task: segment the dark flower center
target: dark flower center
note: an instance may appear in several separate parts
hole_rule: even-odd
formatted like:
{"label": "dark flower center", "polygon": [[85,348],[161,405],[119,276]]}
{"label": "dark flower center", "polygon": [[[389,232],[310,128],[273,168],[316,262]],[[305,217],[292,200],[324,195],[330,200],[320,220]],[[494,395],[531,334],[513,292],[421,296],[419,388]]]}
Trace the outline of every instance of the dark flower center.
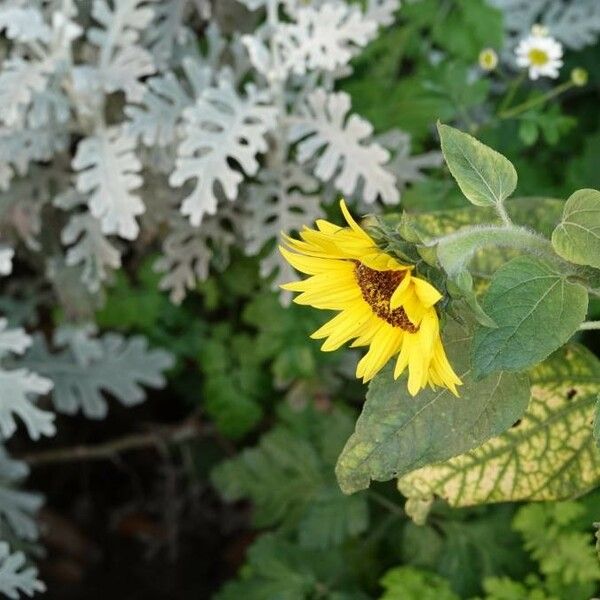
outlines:
{"label": "dark flower center", "polygon": [[394,292],[405,276],[405,271],[397,271],[393,270],[381,271],[372,269],[357,261],[355,267],[355,276],[361,291],[363,299],[368,303],[376,315],[391,325],[411,333],[417,332],[419,328],[410,322],[404,308],[390,309],[390,300]]}

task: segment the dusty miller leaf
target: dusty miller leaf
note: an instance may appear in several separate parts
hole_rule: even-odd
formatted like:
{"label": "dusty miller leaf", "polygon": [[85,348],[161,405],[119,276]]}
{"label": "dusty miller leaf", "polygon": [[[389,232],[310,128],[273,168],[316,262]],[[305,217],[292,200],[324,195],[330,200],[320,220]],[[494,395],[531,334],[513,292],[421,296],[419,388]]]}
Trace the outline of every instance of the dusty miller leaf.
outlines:
{"label": "dusty miller leaf", "polygon": [[373,21],[380,26],[389,26],[393,24],[395,12],[400,8],[400,0],[368,0],[366,9],[363,17],[368,20]]}
{"label": "dusty miller leaf", "polygon": [[478,445],[512,425],[525,411],[529,398],[529,387],[526,377],[505,373],[496,374],[481,381],[475,381],[472,375],[467,352],[472,333],[468,327],[449,322],[444,333],[445,346],[451,363],[463,382],[458,399],[448,389],[424,390],[414,398],[409,395],[403,382],[395,381],[392,376],[393,367],[389,366],[376,376],[369,387],[367,398],[353,434],[347,442],[338,460],[335,472],[343,492],[351,493],[369,486],[371,480],[385,481],[430,463],[447,459]]}
{"label": "dusty miller leaf", "polygon": [[117,0],[111,8],[107,0],[94,0],[92,8],[92,17],[101,25],[88,30],[88,40],[100,48],[99,65],[99,73],[104,90],[109,93],[123,89],[129,101],[138,102],[143,98],[145,87],[140,79],[155,72],[155,67],[151,54],[137,43],[143,30],[152,22],[154,13],[151,7],[152,0]]}
{"label": "dusty miller leaf", "polygon": [[0,276],[4,276],[9,275],[12,271],[13,266],[12,264],[12,260],[14,256],[14,251],[11,247],[0,245]]}
{"label": "dusty miller leaf", "polygon": [[0,446],[0,525],[4,529],[9,528],[18,538],[32,541],[38,539],[38,527],[36,519],[36,514],[43,503],[43,499],[40,495],[16,489],[29,474],[29,469],[25,463],[11,459],[4,448]]}
{"label": "dusty miller leaf", "polygon": [[[42,435],[50,436],[55,434],[54,417],[52,413],[37,408],[31,399],[36,396],[46,394],[52,389],[52,381],[34,372],[24,368],[7,368],[0,363],[0,434],[2,438],[6,439],[12,436],[17,427],[17,416],[23,421],[31,438],[37,441]],[[0,361],[9,355],[22,354],[32,341],[22,329],[8,329],[6,319],[0,317]]]}
{"label": "dusty miller leaf", "polygon": [[571,345],[561,349],[550,358],[530,371],[532,397],[527,411],[522,420],[503,434],[467,453],[440,464],[424,467],[399,479],[399,490],[408,497],[427,497],[435,494],[443,498],[453,506],[465,506],[492,502],[558,500],[582,495],[600,484],[600,450],[593,441],[592,430],[593,415],[600,383],[600,361],[589,351],[580,345]]}
{"label": "dusty miller leaf", "polygon": [[[170,354],[162,350],[149,350],[145,338],[138,336],[127,339],[120,335],[112,333],[108,333],[100,338],[87,339],[88,348],[86,352],[73,352],[73,345],[68,346],[56,352],[50,352],[42,336],[36,336],[32,347],[25,357],[26,364],[42,373],[54,382],[52,398],[56,410],[68,414],[75,414],[79,409],[89,418],[100,419],[106,416],[108,404],[102,392],[107,392],[125,406],[131,406],[141,403],[145,398],[144,386],[159,388],[164,386],[165,382],[163,372],[172,366],[174,360]],[[78,347],[81,349],[81,338]]]}
{"label": "dusty miller leaf", "polygon": [[198,282],[204,280],[208,277],[210,264],[215,254],[221,254],[228,258],[229,247],[234,243],[236,237],[231,228],[226,226],[231,224],[235,217],[231,214],[225,213],[205,218],[201,227],[192,227],[187,220],[179,218],[174,219],[171,225],[171,230],[163,240],[163,256],[156,261],[154,268],[158,273],[165,273],[159,284],[160,289],[170,291],[170,300],[176,304],[181,303],[189,290],[194,289]]}
{"label": "dusty miller leaf", "polygon": [[441,153],[436,151],[427,152],[419,155],[411,155],[411,136],[408,134],[398,129],[393,129],[383,134],[379,135],[375,138],[376,142],[391,152],[392,156],[391,160],[387,163],[386,168],[396,179],[396,184],[401,193],[405,189],[406,185],[425,180],[426,176],[422,171],[424,169],[437,168],[441,166],[443,159]]}
{"label": "dusty miller leaf", "polygon": [[0,31],[5,30],[6,37],[15,41],[26,43],[34,41],[44,42],[49,42],[51,37],[51,29],[45,22],[42,13],[35,7],[23,8],[16,6],[7,6],[0,8]]}
{"label": "dusty miller leaf", "polygon": [[190,105],[192,101],[172,72],[168,71],[163,75],[151,78],[147,83],[147,88],[142,101],[141,106],[129,105],[124,110],[130,120],[127,126],[128,133],[136,137],[140,137],[143,143],[150,147],[156,145],[163,147],[171,144],[176,140],[177,132],[177,125],[184,108]]}
{"label": "dusty miller leaf", "polygon": [[89,206],[91,214],[101,221],[103,233],[110,234],[115,233],[126,239],[135,239],[140,231],[135,217],[144,212],[144,205],[139,196],[133,192],[142,185],[141,170],[141,163],[135,154],[135,139],[127,135],[118,126],[98,131],[95,135],[82,139],[79,143],[71,165],[78,172],[76,182],[77,190],[83,194],[89,194]]}
{"label": "dusty miller leaf", "polygon": [[[253,256],[258,255],[267,243],[278,240],[281,233],[289,233],[301,230],[303,226],[323,216],[319,198],[315,193],[318,188],[318,182],[306,174],[298,165],[286,165],[280,170],[262,170],[257,182],[248,185],[247,215],[243,224],[246,243],[246,252]],[[262,277],[269,277],[277,268],[277,273],[272,284],[274,289],[279,290],[279,284],[294,280],[294,270],[282,257],[274,244],[272,250],[260,261],[260,273]]]}
{"label": "dusty miller leaf", "polygon": [[297,143],[298,161],[303,162],[316,159],[315,175],[325,183],[332,179],[339,190],[351,196],[359,185],[363,185],[363,199],[368,203],[374,202],[379,195],[386,204],[396,204],[399,199],[395,178],[385,167],[390,158],[389,152],[370,139],[373,129],[369,123],[355,114],[348,116],[351,106],[350,96],[343,92],[329,94],[323,89],[319,88],[309,95],[299,117],[294,117],[289,133],[290,142]]}
{"label": "dusty miller leaf", "polygon": [[504,14],[505,28],[511,35],[513,43],[528,35],[532,26],[537,23],[541,23],[549,29],[551,35],[556,37],[569,48],[577,50],[595,43],[600,33],[600,5],[594,0],[578,0],[574,2],[567,0],[487,0],[491,5],[501,10]]}
{"label": "dusty miller leaf", "polygon": [[47,65],[38,61],[27,61],[17,55],[4,61],[0,75],[0,121],[9,126],[16,126],[22,123],[25,112],[32,100],[35,93],[43,91],[47,84]]}
{"label": "dusty miller leaf", "polygon": [[308,71],[320,70],[332,71],[347,64],[360,48],[365,46],[375,35],[377,28],[376,22],[365,18],[357,7],[343,2],[325,3],[317,7],[308,6],[299,8],[294,14],[294,23],[282,23],[274,34],[274,42],[281,56],[282,70],[287,74],[304,75]]}
{"label": "dusty miller leaf", "polygon": [[[206,89],[197,100],[195,104],[184,111],[184,137],[179,146],[176,167],[169,179],[172,186],[180,186],[190,179],[198,179],[194,189],[183,201],[181,210],[184,215],[189,216],[192,225],[199,226],[205,214],[215,214],[218,201],[215,188],[217,183],[228,200],[236,200],[239,185],[243,179],[242,173],[253,176],[258,170],[259,164],[256,155],[267,150],[266,133],[276,126],[276,109],[267,104],[268,98],[252,86],[246,86],[246,97],[239,96],[230,81],[222,79],[217,86]],[[229,160],[234,160],[242,171],[231,167]]]}
{"label": "dusty miller leaf", "polygon": [[12,600],[18,600],[21,593],[31,597],[37,592],[44,592],[46,589],[45,585],[38,579],[38,572],[36,568],[31,566],[26,566],[26,556],[20,551],[12,553],[7,542],[0,542],[0,592]]}

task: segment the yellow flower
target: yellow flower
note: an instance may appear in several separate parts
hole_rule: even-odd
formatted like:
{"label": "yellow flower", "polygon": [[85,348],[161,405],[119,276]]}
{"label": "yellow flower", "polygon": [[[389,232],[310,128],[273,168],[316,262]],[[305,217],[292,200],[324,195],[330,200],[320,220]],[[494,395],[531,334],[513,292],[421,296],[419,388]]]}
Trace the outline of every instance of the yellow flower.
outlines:
{"label": "yellow flower", "polygon": [[341,209],[349,227],[340,227],[322,219],[316,222],[317,230],[304,227],[299,240],[284,236],[286,248],[280,247],[281,254],[297,270],[310,276],[306,279],[282,285],[284,289],[302,293],[295,298],[296,303],[340,312],[336,316],[311,335],[315,339],[325,339],[321,350],[331,352],[352,339],[352,347],[369,346],[369,350],[358,364],[356,376],[367,382],[379,372],[391,358],[398,354],[393,377],[397,378],[408,368],[408,391],[413,396],[426,386],[444,386],[458,396],[456,386],[462,383],[449,364],[440,336],[439,321],[435,306],[442,296],[429,282],[413,275],[413,267],[401,263],[395,258],[379,250],[374,241],[353,219],[342,200]]}

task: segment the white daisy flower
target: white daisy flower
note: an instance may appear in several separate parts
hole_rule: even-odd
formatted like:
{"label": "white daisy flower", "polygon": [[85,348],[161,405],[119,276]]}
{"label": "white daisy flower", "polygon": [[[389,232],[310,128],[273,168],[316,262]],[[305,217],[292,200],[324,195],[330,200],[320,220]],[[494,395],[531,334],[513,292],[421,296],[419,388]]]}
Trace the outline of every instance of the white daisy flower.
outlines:
{"label": "white daisy flower", "polygon": [[544,27],[538,25],[534,25],[530,35],[526,38],[520,41],[515,51],[516,55],[516,62],[518,66],[529,70],[529,78],[535,80],[541,77],[557,78],[559,74],[559,70],[563,63],[562,59],[563,53],[562,45],[555,39],[548,34],[548,30]]}

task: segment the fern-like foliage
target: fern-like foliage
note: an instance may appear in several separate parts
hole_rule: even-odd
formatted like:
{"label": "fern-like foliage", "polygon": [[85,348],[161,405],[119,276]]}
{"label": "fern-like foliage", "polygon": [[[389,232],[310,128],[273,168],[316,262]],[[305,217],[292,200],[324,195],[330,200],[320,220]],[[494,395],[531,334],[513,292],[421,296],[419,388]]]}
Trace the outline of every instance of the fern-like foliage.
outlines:
{"label": "fern-like foliage", "polygon": [[142,386],[161,388],[165,383],[163,372],[173,365],[173,357],[163,350],[149,350],[146,339],[142,337],[124,338],[117,334],[106,334],[100,338],[92,337],[93,330],[76,328],[56,331],[54,342],[59,351],[51,352],[41,336],[36,336],[32,347],[25,358],[25,362],[54,382],[52,397],[56,410],[68,414],[73,414],[80,410],[89,418],[101,419],[106,415],[109,406],[103,393],[108,393],[126,406],[136,405],[145,399],[145,393]]}
{"label": "fern-like foliage", "polygon": [[13,435],[17,428],[16,416],[24,423],[31,438],[36,440],[43,436],[52,436],[55,432],[54,415],[37,407],[32,400],[37,396],[47,394],[52,388],[52,381],[33,371],[23,368],[9,368],[4,366],[7,357],[11,355],[22,355],[31,343],[31,339],[21,328],[9,329],[6,319],[0,319],[0,400],[0,435],[6,439]]}
{"label": "fern-like foliage", "polygon": [[220,185],[220,190],[227,199],[234,200],[238,194],[238,188],[244,177],[239,171],[231,167],[230,161],[235,161],[246,175],[255,175],[259,166],[256,155],[267,150],[266,133],[275,126],[276,114],[274,107],[266,105],[267,96],[252,86],[247,86],[244,97],[238,95],[229,81],[223,79],[217,87],[206,89],[193,106],[184,112],[185,126],[185,137],[179,146],[176,168],[169,179],[172,185],[179,186],[191,178],[198,179],[193,192],[184,199],[181,209],[183,214],[189,217],[192,225],[199,226],[205,214],[215,214],[218,202],[216,183]]}
{"label": "fern-like foliage", "polygon": [[[342,447],[344,437],[351,427],[351,418],[344,413],[336,412],[328,417],[315,415],[315,422],[312,429],[304,430],[296,428],[301,419],[292,417],[290,425],[277,428],[262,437],[259,446],[245,451],[239,456],[220,465],[214,473],[213,480],[225,498],[231,501],[249,497],[254,504],[254,519],[257,527],[280,525],[297,532],[299,542],[303,547],[324,549],[339,544],[348,538],[355,536],[367,528],[368,518],[366,499],[364,495],[344,496],[332,477],[331,465],[335,459],[335,452]],[[320,437],[326,432],[328,439]]]}
{"label": "fern-like foliage", "polygon": [[351,106],[350,96],[343,92],[329,94],[323,89],[317,89],[309,95],[300,116],[293,121],[289,136],[291,142],[297,142],[298,159],[303,163],[316,158],[315,175],[325,182],[333,180],[337,188],[344,194],[351,195],[357,193],[360,185],[362,190],[361,195],[365,202],[372,203],[379,197],[387,204],[393,204],[400,200],[394,176],[384,167],[390,158],[389,152],[375,142],[370,140],[373,130],[369,123],[355,114],[348,116]]}
{"label": "fern-like foliage", "polygon": [[36,568],[32,566],[26,566],[26,556],[20,551],[12,553],[9,546],[6,542],[0,542],[0,592],[8,598],[12,600],[17,600],[22,593],[31,598],[36,592],[44,592],[46,589],[45,585],[38,579],[38,572]]}

